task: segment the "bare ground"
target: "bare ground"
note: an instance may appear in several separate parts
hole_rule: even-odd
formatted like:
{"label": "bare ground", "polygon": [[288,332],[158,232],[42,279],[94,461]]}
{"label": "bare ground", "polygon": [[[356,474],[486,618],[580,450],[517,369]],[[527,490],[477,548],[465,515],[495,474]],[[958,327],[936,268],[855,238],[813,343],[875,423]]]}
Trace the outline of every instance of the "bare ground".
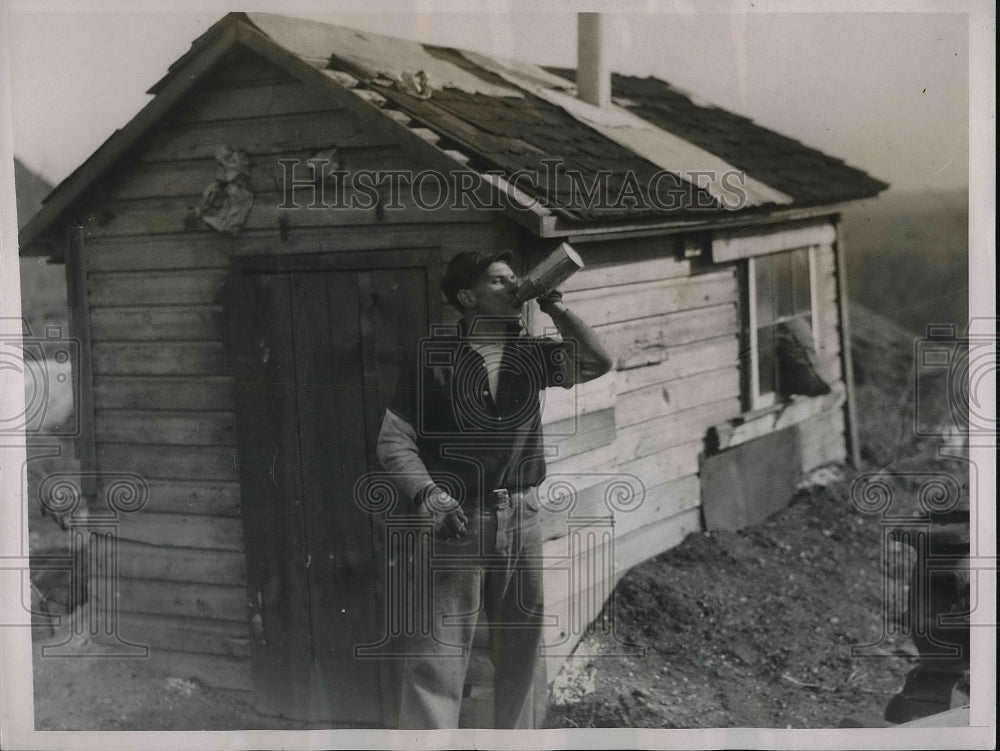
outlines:
{"label": "bare ground", "polygon": [[[605,618],[614,621],[613,633],[594,633],[578,651],[613,654],[622,652],[620,641],[643,646],[646,655],[628,658],[602,657],[570,660],[556,684],[546,724],[553,727],[652,727],[675,728],[742,727],[834,728],[848,716],[880,719],[886,704],[912,666],[913,647],[904,638],[883,635],[883,580],[901,581],[907,572],[905,549],[893,548],[883,561],[879,521],[855,511],[842,493],[845,482],[801,492],[790,507],[756,528],[740,532],[691,535],[682,545],[634,569],[623,578]],[[852,657],[852,648],[866,655]]]}

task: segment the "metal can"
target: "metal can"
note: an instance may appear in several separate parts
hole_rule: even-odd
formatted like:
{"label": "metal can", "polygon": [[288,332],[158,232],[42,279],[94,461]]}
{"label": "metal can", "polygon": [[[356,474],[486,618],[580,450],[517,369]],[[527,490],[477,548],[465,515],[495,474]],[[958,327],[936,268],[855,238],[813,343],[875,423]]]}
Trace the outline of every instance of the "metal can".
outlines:
{"label": "metal can", "polygon": [[516,294],[518,301],[522,303],[530,299],[544,295],[565,281],[584,266],[583,261],[577,252],[566,242],[562,242],[558,247],[524,276]]}

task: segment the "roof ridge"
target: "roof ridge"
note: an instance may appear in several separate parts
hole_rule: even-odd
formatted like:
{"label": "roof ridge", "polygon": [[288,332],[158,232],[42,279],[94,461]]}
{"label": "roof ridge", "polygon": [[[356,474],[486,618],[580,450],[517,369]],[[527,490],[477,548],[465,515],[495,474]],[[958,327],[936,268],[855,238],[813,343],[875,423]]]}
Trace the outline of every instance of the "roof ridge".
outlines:
{"label": "roof ridge", "polygon": [[188,61],[228,27],[238,22],[242,22],[253,25],[245,12],[229,12],[213,24],[190,43],[188,50],[170,64],[167,69],[167,73],[163,76],[146,91],[147,94],[154,95],[160,91],[170,78],[174,76],[178,70],[184,67]]}

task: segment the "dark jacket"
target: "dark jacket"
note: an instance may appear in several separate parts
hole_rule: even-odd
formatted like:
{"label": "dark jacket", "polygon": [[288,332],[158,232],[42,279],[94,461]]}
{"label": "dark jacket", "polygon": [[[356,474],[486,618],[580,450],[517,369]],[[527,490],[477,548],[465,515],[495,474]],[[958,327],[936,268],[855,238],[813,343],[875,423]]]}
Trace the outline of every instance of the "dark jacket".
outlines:
{"label": "dark jacket", "polygon": [[486,364],[463,331],[457,335],[432,337],[421,342],[414,360],[403,370],[390,409],[415,428],[417,452],[434,482],[462,503],[476,505],[491,489],[506,488],[514,492],[536,486],[544,480],[546,467],[539,394],[542,389],[555,386],[571,387],[577,380],[573,343],[546,338],[523,336],[519,326],[511,326],[504,336],[489,339],[504,342],[495,402],[489,390]]}

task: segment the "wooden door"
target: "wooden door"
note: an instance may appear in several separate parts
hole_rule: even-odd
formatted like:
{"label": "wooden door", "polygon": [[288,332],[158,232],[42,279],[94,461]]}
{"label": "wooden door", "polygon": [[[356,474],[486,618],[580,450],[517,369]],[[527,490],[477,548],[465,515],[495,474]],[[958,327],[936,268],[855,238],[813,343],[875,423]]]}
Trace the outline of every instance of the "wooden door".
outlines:
{"label": "wooden door", "polygon": [[377,660],[355,658],[354,647],[371,642],[383,631],[381,523],[355,502],[354,487],[365,472],[378,470],[375,444],[380,423],[404,359],[416,355],[418,342],[440,313],[436,254],[430,251],[384,252],[235,260],[226,303],[235,358],[241,482],[252,628],[255,691],[258,708],[314,722],[361,727],[384,725],[393,712],[387,693],[386,665]]}

